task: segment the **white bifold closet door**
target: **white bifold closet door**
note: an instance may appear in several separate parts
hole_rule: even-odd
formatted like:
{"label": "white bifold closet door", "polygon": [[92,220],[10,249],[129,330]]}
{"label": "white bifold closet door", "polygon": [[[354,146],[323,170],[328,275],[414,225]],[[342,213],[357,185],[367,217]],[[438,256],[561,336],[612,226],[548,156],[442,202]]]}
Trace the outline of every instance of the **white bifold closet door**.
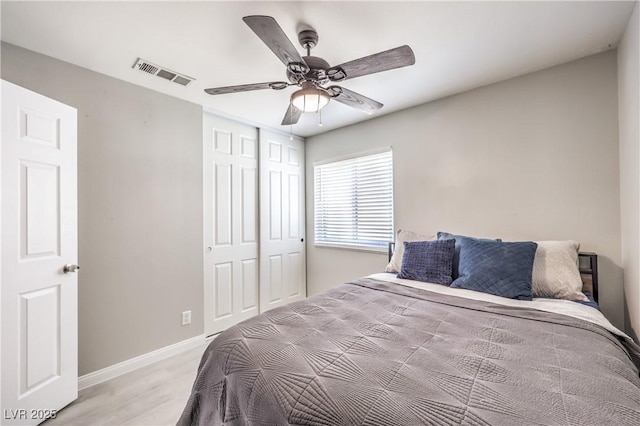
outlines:
{"label": "white bifold closet door", "polygon": [[306,269],[304,232],[305,228],[304,213],[304,145],[302,140],[274,132],[270,132],[214,115],[204,113],[204,261],[205,335],[215,334],[241,321],[272,308],[306,297]]}
{"label": "white bifold closet door", "polygon": [[210,336],[259,313],[259,290],[258,225],[259,221],[258,194],[258,132],[256,128],[209,114],[204,114],[204,243],[205,247],[204,260],[205,333]]}

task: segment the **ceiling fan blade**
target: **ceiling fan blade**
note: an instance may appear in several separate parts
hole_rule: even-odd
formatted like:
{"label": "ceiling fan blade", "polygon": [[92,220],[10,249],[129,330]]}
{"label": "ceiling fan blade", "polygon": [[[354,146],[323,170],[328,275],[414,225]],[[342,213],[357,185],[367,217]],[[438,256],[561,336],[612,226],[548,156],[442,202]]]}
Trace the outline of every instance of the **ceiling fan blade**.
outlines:
{"label": "ceiling fan blade", "polygon": [[303,112],[294,106],[290,103],[282,122],[281,125],[292,125],[297,123]]}
{"label": "ceiling fan blade", "polygon": [[389,70],[415,64],[415,56],[412,50],[409,46],[405,45],[396,48],[381,52],[332,67],[327,70],[327,75],[331,81],[339,81]]}
{"label": "ceiling fan blade", "polygon": [[371,114],[383,107],[383,104],[351,90],[338,86],[331,86],[326,89],[332,96],[333,99],[344,104],[363,111],[369,114]]}
{"label": "ceiling fan blade", "polygon": [[290,84],[286,82],[267,82],[265,83],[258,83],[241,85],[212,88],[205,89],[205,92],[211,95],[225,94],[257,90],[268,89],[280,90],[285,88],[289,86]]}
{"label": "ceiling fan blade", "polygon": [[[283,63],[289,67],[293,64],[307,70],[300,70],[303,74],[308,71],[308,67],[294,46],[273,17],[267,16],[255,16],[245,16],[243,20],[254,32],[273,52]],[[297,71],[297,67],[290,71]]]}

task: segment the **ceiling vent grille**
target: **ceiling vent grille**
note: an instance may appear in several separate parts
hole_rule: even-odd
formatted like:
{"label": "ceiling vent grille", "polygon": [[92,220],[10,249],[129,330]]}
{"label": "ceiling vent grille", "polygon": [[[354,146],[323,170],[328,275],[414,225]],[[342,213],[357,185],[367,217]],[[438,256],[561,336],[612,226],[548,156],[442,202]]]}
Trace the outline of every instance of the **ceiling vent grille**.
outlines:
{"label": "ceiling vent grille", "polygon": [[133,66],[133,68],[146,73],[157,76],[162,78],[184,86],[188,86],[195,79],[159,66],[143,59],[139,57]]}

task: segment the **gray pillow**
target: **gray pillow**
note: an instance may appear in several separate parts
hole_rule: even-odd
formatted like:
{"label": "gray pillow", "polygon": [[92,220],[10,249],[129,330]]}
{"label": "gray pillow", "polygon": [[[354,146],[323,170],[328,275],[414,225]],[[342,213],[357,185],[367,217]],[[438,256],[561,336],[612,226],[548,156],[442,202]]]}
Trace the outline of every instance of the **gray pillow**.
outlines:
{"label": "gray pillow", "polygon": [[459,277],[451,283],[451,288],[464,288],[513,299],[526,300],[532,300],[532,270],[537,244],[533,242],[501,242],[460,238],[460,252]]}
{"label": "gray pillow", "polygon": [[439,284],[448,285],[452,282],[452,268],[455,244],[454,240],[435,240],[433,241],[404,242],[404,253],[400,272],[396,277],[406,279]]}
{"label": "gray pillow", "polygon": [[535,241],[538,245],[533,265],[532,284],[532,292],[534,297],[549,297],[561,299],[587,301],[589,300],[582,292],[583,285],[578,265],[578,257],[579,243],[575,241]]}

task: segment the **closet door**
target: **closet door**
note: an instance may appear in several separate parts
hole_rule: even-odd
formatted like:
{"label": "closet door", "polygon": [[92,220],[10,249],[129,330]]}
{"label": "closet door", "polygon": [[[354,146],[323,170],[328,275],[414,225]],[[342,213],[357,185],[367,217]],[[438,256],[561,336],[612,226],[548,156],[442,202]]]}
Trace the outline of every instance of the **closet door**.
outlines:
{"label": "closet door", "polygon": [[256,128],[205,113],[203,121],[204,126],[204,229],[205,333],[210,336],[259,313],[258,221],[258,136]]}
{"label": "closet door", "polygon": [[287,136],[260,129],[260,303],[260,308],[262,312],[306,297],[306,268],[304,235],[305,225],[304,207],[305,203],[304,178],[304,142],[296,138],[292,140]]}

